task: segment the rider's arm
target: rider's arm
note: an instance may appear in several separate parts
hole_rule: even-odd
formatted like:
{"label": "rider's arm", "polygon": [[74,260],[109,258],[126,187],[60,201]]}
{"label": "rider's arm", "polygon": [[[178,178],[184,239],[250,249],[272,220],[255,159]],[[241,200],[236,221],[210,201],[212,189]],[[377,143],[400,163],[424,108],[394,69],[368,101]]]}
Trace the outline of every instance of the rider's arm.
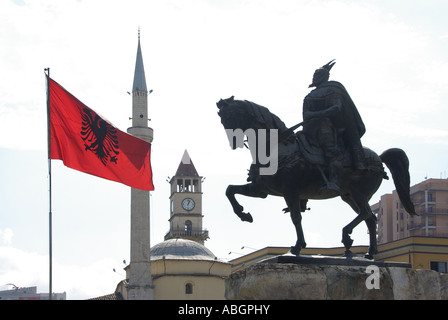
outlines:
{"label": "rider's arm", "polygon": [[327,117],[331,117],[335,115],[340,112],[342,108],[342,104],[340,100],[341,99],[336,98],[329,100],[330,107],[327,108],[323,110],[318,111],[314,111],[304,110],[303,115],[303,117],[305,120],[309,119]]}

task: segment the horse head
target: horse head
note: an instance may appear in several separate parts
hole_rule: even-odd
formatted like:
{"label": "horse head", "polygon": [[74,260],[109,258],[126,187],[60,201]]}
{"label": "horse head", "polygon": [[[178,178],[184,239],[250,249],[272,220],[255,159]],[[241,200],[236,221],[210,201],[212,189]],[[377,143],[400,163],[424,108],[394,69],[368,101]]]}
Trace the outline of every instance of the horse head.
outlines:
{"label": "horse head", "polygon": [[[233,150],[244,145],[244,135],[243,133],[249,126],[247,122],[248,118],[245,109],[240,101],[234,99],[234,95],[229,98],[225,99],[221,99],[217,104],[218,110],[219,108],[218,115],[220,116],[222,125],[223,125],[228,137],[230,145]],[[234,135],[235,132],[240,134]]]}
{"label": "horse head", "polygon": [[[235,100],[233,95],[229,98],[220,100],[217,104],[219,110],[218,114],[221,118],[221,122],[225,129],[229,138],[232,149],[236,149],[235,144],[239,147],[243,146],[244,136],[247,135],[257,134],[256,133],[258,129],[277,130],[279,135],[290,134],[290,133],[284,123],[274,114],[270,112],[267,108],[247,100]],[[233,138],[236,134],[238,136],[237,141]]]}
{"label": "horse head", "polygon": [[230,96],[232,97],[222,100],[224,99],[220,99],[220,101],[216,103],[218,108],[220,109],[229,105],[230,103],[234,101],[234,96]]}
{"label": "horse head", "polygon": [[233,129],[231,130],[241,129],[244,131],[248,128],[252,128],[252,117],[250,117],[244,105],[244,101],[235,100],[233,95],[232,97],[226,99],[222,99],[216,104],[219,109],[218,114],[221,118],[221,122],[225,129]]}

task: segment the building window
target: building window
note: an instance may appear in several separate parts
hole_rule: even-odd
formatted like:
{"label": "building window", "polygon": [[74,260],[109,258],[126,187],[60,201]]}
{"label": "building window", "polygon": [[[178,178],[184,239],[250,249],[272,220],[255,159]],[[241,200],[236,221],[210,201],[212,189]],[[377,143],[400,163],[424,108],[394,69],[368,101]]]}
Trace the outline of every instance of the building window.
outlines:
{"label": "building window", "polygon": [[430,269],[435,271],[443,273],[447,273],[447,262],[439,261],[431,261],[430,264]]}
{"label": "building window", "polygon": [[178,179],[177,182],[177,192],[184,192],[184,188],[183,181],[182,179]]}
{"label": "building window", "polygon": [[190,179],[186,179],[185,182],[185,192],[192,192],[191,187],[191,181]]}
{"label": "building window", "polygon": [[191,236],[192,232],[192,222],[189,220],[188,219],[185,223],[185,233],[187,236]]}
{"label": "building window", "polygon": [[194,181],[193,179],[193,188],[192,192],[199,192],[199,186],[198,188],[199,184],[199,180],[195,179]]}
{"label": "building window", "polygon": [[193,294],[193,285],[191,283],[187,283],[185,286],[185,294]]}

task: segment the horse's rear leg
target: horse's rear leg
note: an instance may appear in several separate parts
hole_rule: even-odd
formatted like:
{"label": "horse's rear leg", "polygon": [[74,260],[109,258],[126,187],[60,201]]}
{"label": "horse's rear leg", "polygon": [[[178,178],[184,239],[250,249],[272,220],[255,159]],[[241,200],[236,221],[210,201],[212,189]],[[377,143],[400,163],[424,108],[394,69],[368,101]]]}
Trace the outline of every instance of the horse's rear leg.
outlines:
{"label": "horse's rear leg", "polygon": [[301,251],[301,249],[306,247],[306,244],[302,227],[302,216],[300,210],[295,210],[291,211],[291,219],[295,227],[297,236],[297,240],[295,246],[291,247],[291,253],[295,255],[299,255]]}
{"label": "horse's rear leg", "polygon": [[234,212],[242,221],[253,222],[253,219],[250,213],[243,213],[244,207],[239,204],[235,197],[235,194],[240,194],[245,196],[254,197],[265,198],[267,197],[267,193],[260,191],[258,186],[254,183],[250,183],[245,185],[229,185],[226,191],[226,195],[230,202],[232,206]]}
{"label": "horse's rear leg", "polygon": [[369,232],[369,236],[370,244],[368,251],[365,256],[365,258],[369,259],[373,259],[373,256],[378,252],[377,245],[376,228],[377,220],[373,213],[371,217],[366,219],[365,221]]}
{"label": "horse's rear leg", "polygon": [[370,233],[370,242],[369,251],[366,257],[370,258],[376,251],[376,218],[370,208],[368,203],[368,199],[362,194],[358,192],[354,192],[349,195],[351,196],[345,196],[341,198],[350,205],[354,211],[358,213],[355,219],[352,220],[348,225],[343,228],[342,237],[342,242],[346,248],[345,255],[350,257],[351,253],[350,249],[353,243],[353,241],[350,236],[354,228],[361,222],[365,220]]}
{"label": "horse's rear leg", "polygon": [[302,227],[301,200],[295,195],[297,194],[292,194],[288,195],[288,193],[284,193],[284,197],[290,212],[291,219],[295,227],[297,236],[297,240],[295,246],[291,247],[291,253],[295,255],[299,255],[302,248],[306,248],[306,244]]}

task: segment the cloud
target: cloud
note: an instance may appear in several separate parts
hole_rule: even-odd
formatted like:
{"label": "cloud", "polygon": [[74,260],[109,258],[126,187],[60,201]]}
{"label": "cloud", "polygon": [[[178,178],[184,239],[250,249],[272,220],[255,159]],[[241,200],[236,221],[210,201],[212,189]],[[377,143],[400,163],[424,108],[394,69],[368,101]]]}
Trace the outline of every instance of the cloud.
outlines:
{"label": "cloud", "polygon": [[[103,258],[84,265],[82,260],[77,262],[79,263],[70,265],[58,263],[57,259],[53,259],[53,292],[61,293],[66,291],[68,300],[86,299],[100,296],[114,292],[115,288],[119,281],[123,280],[125,272],[121,270],[113,271],[118,265],[113,259]],[[29,287],[36,286],[38,293],[44,292],[48,292],[49,284],[49,255],[44,255],[19,249],[12,246],[13,230],[6,228],[0,231],[0,290],[6,290],[10,288],[6,285],[12,283],[19,287]]]}
{"label": "cloud", "polygon": [[12,243],[12,239],[14,235],[14,233],[11,229],[7,228],[6,228],[3,230],[0,229],[0,239],[2,243],[6,245],[10,245]]}
{"label": "cloud", "polygon": [[[113,272],[113,268],[116,267],[115,261],[105,258],[84,266],[80,260],[78,265],[67,265],[58,263],[58,261],[53,261],[53,292],[61,293],[66,291],[68,300],[79,300],[91,298],[113,293],[118,282],[124,278],[119,274]],[[12,247],[0,246],[0,285],[4,286],[9,283],[12,283],[19,287],[26,287],[37,286],[38,293],[43,292],[48,292],[49,284],[49,259],[48,255],[42,255],[32,252],[28,252]],[[4,290],[8,287],[0,288]],[[122,270],[121,274],[124,275]]]}
{"label": "cloud", "polygon": [[[208,1],[172,1],[162,4],[155,2],[144,2],[135,19],[137,2],[131,1],[124,6],[120,1],[107,1],[108,14],[99,16],[104,11],[104,1],[39,1],[21,1],[19,6],[7,1],[1,19],[3,47],[0,51],[2,71],[9,75],[0,80],[0,119],[4,125],[0,129],[0,134],[4,136],[13,133],[12,139],[2,139],[1,146],[11,148],[45,148],[46,133],[44,67],[51,67],[56,79],[81,100],[122,128],[128,125],[130,102],[125,93],[131,85],[136,46],[136,29],[141,24],[143,53],[149,86],[155,89],[150,102],[150,112],[155,123],[169,118],[175,128],[181,125],[170,115],[180,109],[186,116],[199,112],[216,101],[231,95],[267,105],[281,116],[294,114],[300,123],[301,100],[305,94],[314,69],[334,58],[339,62],[332,71],[333,78],[344,83],[361,107],[376,109],[372,121],[380,121],[381,114],[389,115],[400,114],[404,106],[417,119],[422,112],[421,105],[425,104],[425,112],[438,110],[447,81],[444,77],[446,68],[434,52],[431,39],[373,5],[348,1],[237,1],[224,5]],[[397,117],[393,120],[410,123],[413,119]]]}
{"label": "cloud", "polygon": [[39,255],[35,253],[28,253],[16,248],[0,246],[0,284],[13,283],[19,287],[36,286],[42,287],[44,284],[48,275],[48,258]]}

